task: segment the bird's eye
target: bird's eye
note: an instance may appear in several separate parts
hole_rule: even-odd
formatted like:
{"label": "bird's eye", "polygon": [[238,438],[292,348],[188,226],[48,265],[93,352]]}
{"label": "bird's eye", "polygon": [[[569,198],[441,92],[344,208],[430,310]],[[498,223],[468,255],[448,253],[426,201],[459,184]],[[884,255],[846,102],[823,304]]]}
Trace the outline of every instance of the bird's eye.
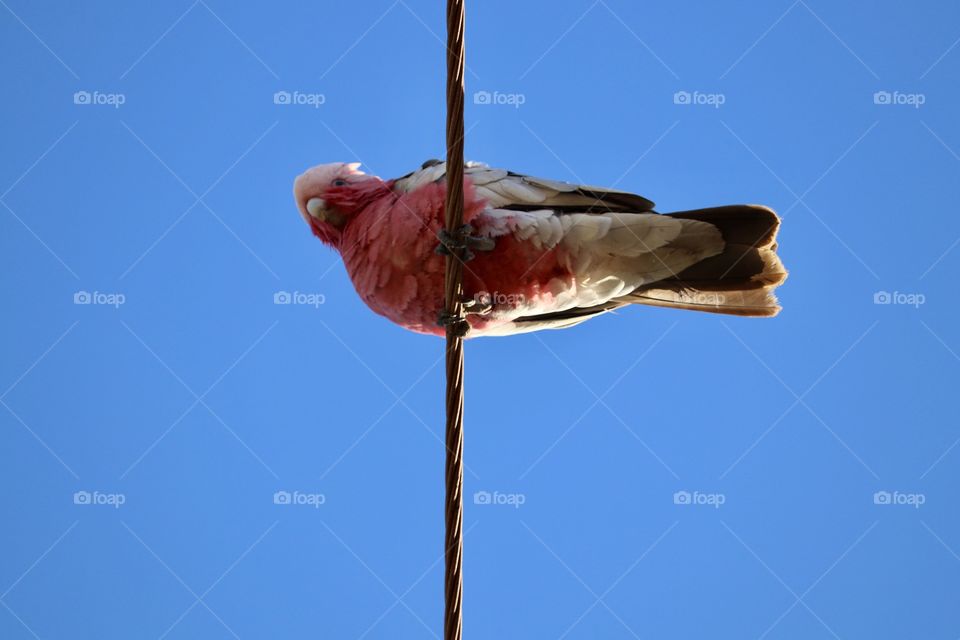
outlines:
{"label": "bird's eye", "polygon": [[337,187],[346,185],[348,183],[344,180],[342,179],[338,179],[333,181],[333,186],[337,186]]}

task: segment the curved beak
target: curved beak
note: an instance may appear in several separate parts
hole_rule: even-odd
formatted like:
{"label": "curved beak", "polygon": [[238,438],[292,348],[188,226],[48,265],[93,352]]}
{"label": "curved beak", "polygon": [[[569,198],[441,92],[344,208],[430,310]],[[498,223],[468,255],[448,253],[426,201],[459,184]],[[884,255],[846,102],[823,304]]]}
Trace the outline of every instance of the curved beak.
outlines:
{"label": "curved beak", "polygon": [[320,220],[324,220],[325,208],[326,204],[324,200],[320,198],[310,198],[306,204],[306,208],[311,216]]}
{"label": "curved beak", "polygon": [[325,222],[339,229],[342,227],[345,221],[344,217],[339,214],[327,209],[325,201],[321,198],[314,198],[308,200],[306,204],[307,211],[311,217],[320,222]]}

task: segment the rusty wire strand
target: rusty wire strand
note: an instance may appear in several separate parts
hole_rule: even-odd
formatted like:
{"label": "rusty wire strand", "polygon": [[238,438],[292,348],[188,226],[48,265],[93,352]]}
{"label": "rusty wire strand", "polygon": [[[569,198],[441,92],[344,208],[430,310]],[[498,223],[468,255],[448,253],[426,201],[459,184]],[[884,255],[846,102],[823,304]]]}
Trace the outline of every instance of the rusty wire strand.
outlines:
{"label": "rusty wire strand", "polygon": [[[464,365],[462,327],[449,322],[446,327],[446,427],[445,504],[445,577],[444,640],[461,640],[462,634],[463,436],[463,383]],[[464,153],[464,117],[465,21],[464,0],[447,0],[447,17],[446,148],[446,168],[447,186],[445,202],[445,228],[449,238],[462,236],[464,198],[463,179]],[[445,314],[448,319],[463,318],[462,291],[462,256],[450,251],[445,260]]]}

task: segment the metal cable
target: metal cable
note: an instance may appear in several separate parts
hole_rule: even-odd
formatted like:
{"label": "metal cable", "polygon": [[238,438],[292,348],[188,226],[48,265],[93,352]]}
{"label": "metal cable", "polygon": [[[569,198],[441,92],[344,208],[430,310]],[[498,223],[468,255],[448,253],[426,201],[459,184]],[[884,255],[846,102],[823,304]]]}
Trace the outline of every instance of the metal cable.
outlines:
{"label": "metal cable", "polygon": [[[446,398],[445,537],[445,585],[444,640],[462,640],[462,630],[463,436],[463,382],[464,368],[463,345],[463,325],[451,322],[446,325]],[[446,171],[445,228],[449,238],[462,238],[464,196],[463,181],[464,151],[464,117],[465,21],[464,0],[447,0],[446,156]],[[463,254],[450,250],[445,260],[445,314],[448,319],[463,318],[462,293]]]}

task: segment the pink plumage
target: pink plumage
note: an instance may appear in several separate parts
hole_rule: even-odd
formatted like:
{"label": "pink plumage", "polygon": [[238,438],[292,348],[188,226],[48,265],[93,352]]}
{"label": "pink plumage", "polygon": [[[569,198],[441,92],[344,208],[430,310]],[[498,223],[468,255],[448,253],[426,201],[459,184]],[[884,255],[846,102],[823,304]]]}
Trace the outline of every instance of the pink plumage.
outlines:
{"label": "pink plumage", "polygon": [[[465,221],[489,249],[476,252],[463,271],[470,336],[505,335],[541,329],[567,327],[622,306],[635,303],[750,316],[772,316],[779,310],[772,291],[787,275],[775,254],[778,218],[765,207],[742,205],[662,215],[653,212],[653,203],[635,194],[532,177],[469,162],[465,169]],[[438,320],[443,307],[444,258],[435,252],[443,219],[445,188],[445,163],[430,160],[418,170],[400,178],[385,181],[358,171],[359,164],[333,163],[312,168],[297,178],[293,191],[300,213],[318,238],[338,251],[358,294],[373,311],[412,331],[443,336]]]}

